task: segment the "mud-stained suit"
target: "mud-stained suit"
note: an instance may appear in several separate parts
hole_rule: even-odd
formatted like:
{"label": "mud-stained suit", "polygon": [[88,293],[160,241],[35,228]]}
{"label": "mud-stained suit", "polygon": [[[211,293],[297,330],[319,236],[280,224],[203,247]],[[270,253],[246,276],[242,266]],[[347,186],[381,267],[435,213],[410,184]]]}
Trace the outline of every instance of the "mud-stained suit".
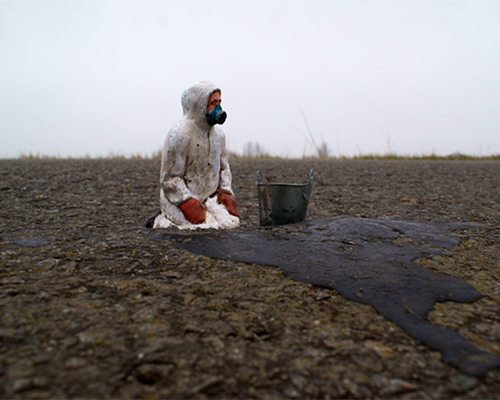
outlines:
{"label": "mud-stained suit", "polygon": [[[182,95],[183,118],[172,127],[165,141],[162,156],[160,180],[160,201],[161,213],[154,221],[153,228],[162,228],[174,225],[181,229],[218,228],[235,228],[239,226],[239,217],[229,214],[226,207],[217,200],[217,193],[225,192],[235,197],[231,186],[232,176],[229,165],[224,133],[218,125],[211,126],[208,122],[206,112],[208,99],[215,92],[220,90],[210,82],[200,82],[187,89]],[[195,224],[188,221],[179,207],[191,198],[199,200],[206,208],[206,218],[204,222]]]}

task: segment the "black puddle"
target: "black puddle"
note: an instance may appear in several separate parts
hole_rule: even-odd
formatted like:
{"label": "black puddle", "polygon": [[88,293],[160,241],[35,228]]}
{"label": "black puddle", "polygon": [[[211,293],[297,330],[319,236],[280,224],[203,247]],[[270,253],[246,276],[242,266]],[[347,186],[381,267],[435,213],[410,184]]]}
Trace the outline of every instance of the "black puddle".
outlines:
{"label": "black puddle", "polygon": [[30,238],[26,238],[13,242],[16,244],[25,247],[40,247],[45,246],[50,244],[50,240],[40,237],[28,237]]}
{"label": "black puddle", "polygon": [[[434,272],[415,263],[418,258],[449,254],[443,249],[449,250],[459,243],[459,238],[447,234],[451,230],[465,226],[454,224],[436,226],[390,219],[385,217],[374,220],[349,217],[343,217],[327,221],[309,221],[302,224],[250,231],[225,231],[204,233],[180,234],[163,233],[153,236],[160,240],[170,240],[173,246],[213,258],[253,264],[272,265],[281,268],[285,275],[295,280],[335,290],[347,299],[372,306],[382,315],[402,328],[414,338],[441,352],[443,360],[469,375],[482,376],[491,368],[500,366],[500,357],[480,350],[456,332],[430,323],[427,318],[435,303],[444,301],[473,302],[483,295],[468,284],[456,278]],[[432,245],[433,249],[411,243],[416,242]],[[399,245],[393,242],[399,238]]]}

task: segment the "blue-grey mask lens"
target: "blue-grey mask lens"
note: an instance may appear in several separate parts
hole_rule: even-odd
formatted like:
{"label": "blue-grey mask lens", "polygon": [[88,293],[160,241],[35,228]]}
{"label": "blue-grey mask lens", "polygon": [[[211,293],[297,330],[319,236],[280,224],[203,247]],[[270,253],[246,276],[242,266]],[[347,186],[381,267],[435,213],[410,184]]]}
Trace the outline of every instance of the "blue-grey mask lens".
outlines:
{"label": "blue-grey mask lens", "polygon": [[210,126],[214,126],[216,124],[223,124],[225,121],[227,117],[227,112],[223,111],[220,105],[221,104],[217,104],[215,108],[208,114],[206,115],[207,117],[207,121]]}

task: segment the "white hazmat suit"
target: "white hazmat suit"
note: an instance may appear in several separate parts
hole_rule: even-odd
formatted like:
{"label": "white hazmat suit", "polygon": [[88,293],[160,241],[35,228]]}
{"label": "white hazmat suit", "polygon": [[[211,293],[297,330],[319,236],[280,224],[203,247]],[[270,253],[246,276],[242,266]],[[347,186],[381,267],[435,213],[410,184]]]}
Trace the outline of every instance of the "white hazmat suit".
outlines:
{"label": "white hazmat suit", "polygon": [[[182,97],[183,118],[172,127],[165,141],[162,156],[160,180],[160,201],[161,213],[154,221],[153,228],[165,228],[173,225],[181,229],[226,228],[235,228],[239,226],[239,217],[229,214],[225,206],[217,201],[217,193],[221,191],[234,195],[231,185],[232,181],[232,176],[229,165],[224,133],[218,125],[209,125],[206,114],[207,104],[210,97],[214,92],[221,92],[216,86],[208,82],[199,82],[183,92]],[[206,220],[199,224],[193,224],[186,219],[179,206],[191,198],[199,200],[206,208]]]}

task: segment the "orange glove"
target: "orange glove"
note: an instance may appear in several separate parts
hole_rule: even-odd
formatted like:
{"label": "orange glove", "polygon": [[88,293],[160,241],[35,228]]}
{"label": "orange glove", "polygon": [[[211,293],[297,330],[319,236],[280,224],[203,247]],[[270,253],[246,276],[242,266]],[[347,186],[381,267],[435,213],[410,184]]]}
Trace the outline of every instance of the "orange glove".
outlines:
{"label": "orange glove", "polygon": [[237,211],[237,205],[235,200],[233,196],[230,194],[226,192],[220,191],[217,195],[217,199],[219,204],[223,204],[226,208],[228,212],[228,213],[239,218],[239,215]]}
{"label": "orange glove", "polygon": [[190,222],[194,224],[199,224],[203,223],[206,219],[206,206],[198,200],[192,197],[183,203],[179,205],[179,207],[183,214],[186,219]]}

